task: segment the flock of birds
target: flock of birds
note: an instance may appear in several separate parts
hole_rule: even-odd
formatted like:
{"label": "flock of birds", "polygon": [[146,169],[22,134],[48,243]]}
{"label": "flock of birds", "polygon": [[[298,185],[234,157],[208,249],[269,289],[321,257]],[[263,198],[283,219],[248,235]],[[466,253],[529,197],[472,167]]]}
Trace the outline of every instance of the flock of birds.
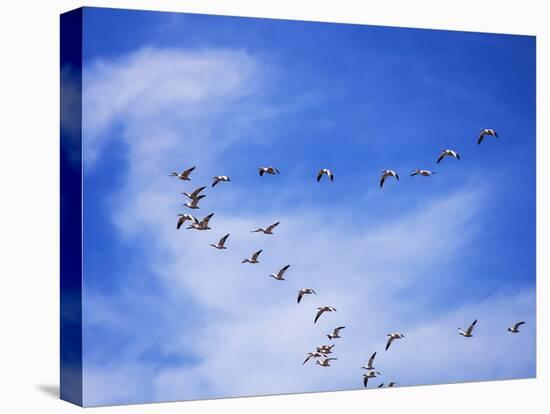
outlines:
{"label": "flock of birds", "polygon": [[[316,347],[315,351],[308,352],[303,365],[312,359],[321,367],[329,367],[337,358],[332,356],[335,343],[331,345],[321,345]],[[186,221],[190,222],[186,229],[203,230],[210,230],[209,223],[215,213],[211,213],[200,220],[190,214],[179,214],[176,227],[178,231]],[[203,185],[190,193],[186,192],[181,193],[189,199],[183,204],[190,209],[199,209],[199,202],[206,196],[200,193],[207,187]],[[374,352],[368,360],[367,365],[361,367],[366,373],[362,374],[365,389],[369,379],[375,378],[381,375],[373,365],[377,352]],[[380,180],[380,189],[384,186],[387,178],[392,177],[399,181],[399,176],[395,170],[382,170]],[[184,181],[191,181],[190,175],[195,170],[194,166],[179,173],[173,171],[170,175]],[[442,149],[436,163],[440,162],[447,157],[461,159],[459,153],[454,150]],[[276,228],[280,223],[276,222],[265,227],[259,227],[251,232],[273,235]],[[275,166],[258,167],[259,176],[281,174]],[[286,265],[268,276],[278,281],[285,281],[284,275],[291,265]],[[338,311],[332,306],[318,307],[313,322],[316,323],[323,314]],[[405,338],[401,332],[387,333],[386,352],[394,341]],[[316,178],[319,183],[324,175],[333,183],[335,174],[329,169],[323,168],[318,171]],[[481,144],[486,136],[499,137],[494,129],[481,129],[477,142]],[[315,290],[311,288],[304,288],[297,291],[297,302],[299,305],[305,295],[316,294]],[[331,333],[326,335],[330,341],[341,338],[341,331],[347,327],[338,325]],[[260,263],[258,259],[263,250],[258,250],[252,254],[250,258],[243,258],[242,263],[256,264]],[[465,330],[458,328],[459,334],[468,338],[473,337],[473,330],[478,320],[474,320],[472,324]],[[217,249],[227,249],[226,244],[230,234],[225,234],[218,242],[209,245]],[[223,182],[231,182],[230,176],[221,175],[213,177],[212,188]],[[416,169],[409,175],[429,177],[436,172],[423,169]],[[507,329],[511,333],[519,333],[519,327],[526,322],[521,321],[516,323]],[[393,381],[388,383],[387,387],[393,387],[398,384]],[[376,388],[383,388],[385,383],[380,383]]]}

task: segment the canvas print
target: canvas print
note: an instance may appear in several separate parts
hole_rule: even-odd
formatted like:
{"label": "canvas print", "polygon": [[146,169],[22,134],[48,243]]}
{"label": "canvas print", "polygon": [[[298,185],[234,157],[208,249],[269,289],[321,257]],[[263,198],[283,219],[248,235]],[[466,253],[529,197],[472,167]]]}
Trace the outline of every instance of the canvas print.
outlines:
{"label": "canvas print", "polygon": [[85,406],[92,406],[359,389],[365,392],[408,386],[529,378],[536,376],[535,131],[535,37],[528,36],[84,7],[61,16],[61,398]]}

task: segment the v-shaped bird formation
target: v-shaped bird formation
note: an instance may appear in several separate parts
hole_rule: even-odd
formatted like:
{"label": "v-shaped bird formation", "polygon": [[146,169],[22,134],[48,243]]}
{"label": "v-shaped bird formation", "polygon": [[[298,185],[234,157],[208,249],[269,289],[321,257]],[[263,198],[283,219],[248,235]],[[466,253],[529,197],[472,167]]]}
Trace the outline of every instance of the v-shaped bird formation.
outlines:
{"label": "v-shaped bird formation", "polygon": [[[330,367],[332,361],[337,361],[337,357],[331,357],[335,343],[329,345],[321,345],[316,347],[314,351],[307,353],[303,365],[313,359],[316,365],[323,367]],[[209,214],[200,220],[190,214],[180,213],[178,217],[176,227],[178,231],[185,222],[191,222],[185,229],[200,230],[211,230],[209,223],[215,213]],[[189,199],[182,205],[190,209],[199,209],[199,201],[205,198],[206,194],[200,194],[208,186],[201,186],[190,192],[182,192]],[[367,365],[360,367],[368,372],[363,374],[363,387],[367,388],[368,380],[382,375],[374,366],[376,351],[369,357]],[[399,182],[399,175],[395,170],[385,169],[381,171],[379,186],[383,188],[389,178]],[[316,325],[318,321],[324,314],[337,312],[336,307],[326,305],[317,307],[312,323]],[[442,149],[436,161],[439,165],[446,157],[461,160],[459,153],[451,149]],[[193,166],[180,172],[173,172],[169,175],[184,181],[191,181],[191,173],[197,168]],[[331,169],[320,168],[315,175],[316,182],[320,182],[325,174],[330,183],[334,182],[334,173]],[[254,233],[262,233],[266,235],[275,235],[274,231],[281,222],[277,221],[272,224],[250,231]],[[401,332],[388,333],[385,348],[386,352],[394,342],[406,338]],[[285,274],[292,265],[288,264],[281,267],[277,272],[267,275],[277,281],[285,281]],[[489,128],[482,128],[477,139],[477,144],[481,144],[486,137],[498,137],[497,132]],[[302,288],[297,293],[297,304],[301,303],[307,295],[318,295],[313,288]],[[477,323],[477,318],[464,330],[458,327],[459,335],[467,338],[471,338]],[[277,175],[281,172],[274,166],[258,167],[260,177],[267,175]],[[209,245],[219,250],[227,250],[226,243],[231,234],[227,233],[216,242]],[[332,332],[325,335],[330,341],[342,338],[341,333],[347,326],[336,326]],[[260,263],[259,258],[264,249],[256,250],[249,258],[242,259],[242,263],[256,264]],[[411,177],[417,176],[430,177],[436,172],[426,169],[416,169],[409,173]],[[212,181],[211,188],[222,182],[231,182],[231,178],[226,175],[215,175]],[[507,328],[508,332],[516,334],[520,332],[518,328],[526,322],[520,321]],[[398,384],[394,381],[390,381],[387,386],[391,388]],[[383,388],[385,383],[381,383],[375,388]]]}

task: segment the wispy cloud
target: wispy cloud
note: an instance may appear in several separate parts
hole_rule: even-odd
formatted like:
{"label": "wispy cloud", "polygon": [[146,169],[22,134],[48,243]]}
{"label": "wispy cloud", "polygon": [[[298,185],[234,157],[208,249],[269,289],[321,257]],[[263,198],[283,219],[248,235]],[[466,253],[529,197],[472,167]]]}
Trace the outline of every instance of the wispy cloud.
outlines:
{"label": "wispy cloud", "polygon": [[[129,284],[106,298],[93,289],[93,274],[88,275],[84,317],[87,329],[128,338],[128,347],[85,361],[85,402],[90,405],[150,400],[183,399],[339,389],[361,386],[360,367],[374,350],[381,351],[388,331],[403,331],[407,337],[377,358],[385,379],[410,384],[501,378],[534,374],[534,305],[532,290],[496,295],[474,303],[468,299],[468,286],[455,290],[464,259],[474,247],[481,230],[476,223],[477,207],[486,201],[486,193],[466,187],[456,189],[375,225],[356,227],[361,221],[361,209],[351,208],[336,215],[327,207],[316,208],[287,202],[274,218],[274,208],[243,213],[237,201],[254,197],[247,186],[235,181],[209,192],[201,213],[215,212],[212,232],[175,231],[175,223],[181,183],[167,177],[170,169],[183,167],[182,162],[198,165],[192,184],[205,184],[213,174],[231,167],[223,152],[238,145],[250,145],[250,136],[280,112],[265,99],[265,66],[245,52],[228,50],[187,51],[147,48],[115,60],[97,62],[84,75],[86,173],[92,175],[101,162],[101,155],[114,141],[124,152],[125,170],[121,184],[105,195],[111,219],[120,243],[129,244],[151,266],[132,276]],[[339,324],[347,325],[335,348],[338,359],[331,369],[301,365],[304,355],[316,345],[327,342],[326,334]],[[457,324],[466,325],[474,318],[480,318],[479,336],[473,341],[456,335]],[[500,332],[517,316],[532,321],[521,336],[513,337]],[[251,229],[274,221],[282,221],[274,237],[250,233]],[[317,305],[334,305],[339,311],[322,317],[317,325],[312,324]],[[266,276],[290,262],[287,281],[278,283]],[[262,247],[261,265],[242,265],[240,260]],[[207,246],[229,231],[228,250],[220,252]],[[305,298],[299,306],[295,301],[298,288],[314,287],[319,295]],[[151,350],[172,360],[168,365],[144,357]],[[120,382],[125,384],[124,394],[112,392]],[[496,352],[491,342],[497,337],[502,340]],[[154,295],[148,284],[155,284]]]}

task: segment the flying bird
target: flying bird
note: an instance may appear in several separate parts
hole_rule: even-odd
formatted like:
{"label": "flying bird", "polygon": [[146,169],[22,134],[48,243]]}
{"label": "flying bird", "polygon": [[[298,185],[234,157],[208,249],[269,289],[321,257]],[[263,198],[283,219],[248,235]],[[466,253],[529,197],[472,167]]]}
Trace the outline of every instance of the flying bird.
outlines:
{"label": "flying bird", "polygon": [[174,172],[171,173],[170,176],[174,176],[182,180],[190,181],[189,175],[190,175],[192,171],[197,167],[194,166],[180,173]]}
{"label": "flying bird", "polygon": [[370,378],[376,378],[376,377],[381,374],[379,372],[371,371],[367,373],[362,375],[363,377],[363,384],[366,389],[367,386],[369,377]]}
{"label": "flying bird", "polygon": [[213,180],[212,187],[216,186],[218,183],[223,182],[230,182],[231,180],[229,176],[216,176],[212,178],[214,179]]}
{"label": "flying bird", "polygon": [[309,352],[308,355],[304,361],[303,364],[304,365],[312,358],[316,359],[319,358],[324,357],[324,355],[322,353],[318,352]]}
{"label": "flying bird", "polygon": [[334,329],[332,334],[328,334],[327,337],[331,340],[339,338],[341,338],[339,334],[340,330],[344,329],[345,327],[346,326],[341,326]]}
{"label": "flying bird", "polygon": [[205,195],[200,195],[195,198],[191,199],[191,201],[188,201],[183,204],[183,206],[185,206],[191,209],[199,209],[198,203],[201,199],[205,197]]}
{"label": "flying bird", "polygon": [[479,146],[483,140],[485,136],[493,136],[497,138],[498,138],[498,136],[495,130],[486,128],[488,129],[480,129],[480,134],[477,142]]}
{"label": "flying bird", "polygon": [[226,241],[230,234],[227,234],[221,238],[216,244],[211,244],[209,245],[217,249],[226,249],[225,245],[224,245]]}
{"label": "flying bird", "polygon": [[399,176],[398,175],[395,171],[391,170],[382,170],[382,174],[380,184],[381,189],[387,177],[391,176],[399,180]]}
{"label": "flying bird", "polygon": [[325,312],[330,312],[335,311],[337,310],[333,307],[329,306],[325,306],[323,307],[317,307],[318,311],[314,320],[314,323],[316,323],[320,316]]}
{"label": "flying bird", "polygon": [[459,334],[465,337],[470,337],[474,336],[472,334],[474,327],[476,324],[477,323],[477,319],[473,321],[473,322],[468,328],[466,331],[464,331],[460,328],[458,328],[459,332]]}
{"label": "flying bird", "polygon": [[258,168],[259,172],[259,175],[262,176],[265,174],[272,174],[270,175],[280,174],[280,173],[277,168],[273,167],[274,166],[271,166],[267,167],[262,167]]}
{"label": "flying bird", "polygon": [[286,271],[290,266],[291,265],[287,265],[285,266],[279,270],[277,274],[270,274],[269,277],[271,277],[277,280],[279,280],[281,281],[286,279],[283,276]]}
{"label": "flying bird", "polygon": [[[186,196],[190,199],[193,200],[197,198],[200,192],[206,188],[206,186],[204,186],[198,188],[191,193],[183,192],[182,194]],[[202,197],[204,197],[203,195]]]}
{"label": "flying bird", "polygon": [[211,213],[203,218],[200,222],[196,217],[189,227],[187,227],[187,229],[206,230],[210,230],[210,228],[208,225],[210,220],[214,215],[214,213]]}
{"label": "flying bird", "polygon": [[333,360],[337,360],[337,358],[326,358],[320,361],[318,360],[316,360],[316,364],[318,364],[324,367],[326,367],[330,366],[330,361]]}
{"label": "flying bird", "polygon": [[334,344],[332,345],[324,345],[316,347],[316,351],[324,355],[331,354],[332,352],[332,348],[336,345]]}
{"label": "flying bird", "polygon": [[388,338],[389,336],[385,349],[387,351],[391,344],[394,340],[404,338],[404,335],[400,333],[390,333],[392,334],[387,334]]}
{"label": "flying bird", "polygon": [[258,258],[261,253],[264,250],[260,250],[254,253],[253,254],[250,259],[246,258],[241,262],[243,263],[248,263],[255,264],[259,263]]}
{"label": "flying bird", "polygon": [[459,160],[460,160],[460,156],[456,151],[447,149],[442,149],[441,153],[438,158],[437,163],[440,163],[444,158],[448,156],[453,157]]}
{"label": "flying bird", "polygon": [[334,175],[332,171],[324,168],[324,169],[319,170],[318,174],[317,175],[317,182],[319,182],[321,180],[322,176],[326,174],[328,178],[329,178],[331,182],[334,180]]}
{"label": "flying bird", "polygon": [[281,223],[279,222],[275,222],[277,223],[272,224],[266,228],[265,229],[261,227],[251,232],[262,232],[265,234],[273,234],[273,229]]}
{"label": "flying bird", "polygon": [[376,352],[374,352],[371,356],[368,361],[368,363],[366,366],[360,367],[363,369],[370,370],[374,370],[375,368],[373,365],[374,360],[376,355]]}
{"label": "flying bird", "polygon": [[193,222],[197,220],[191,215],[189,214],[178,214],[179,220],[178,218],[177,225],[177,229],[179,230],[180,228],[184,223],[187,220],[193,221]]}
{"label": "flying bird", "polygon": [[297,300],[297,303],[300,303],[302,299],[302,297],[306,294],[316,294],[316,293],[313,289],[309,288],[299,289]]}
{"label": "flying bird", "polygon": [[519,333],[519,326],[520,326],[526,323],[523,321],[515,323],[513,326],[507,328],[507,332],[508,331],[512,333]]}
{"label": "flying bird", "polygon": [[436,173],[428,170],[419,169],[415,169],[411,174],[411,177],[416,175],[420,175],[428,177]]}

